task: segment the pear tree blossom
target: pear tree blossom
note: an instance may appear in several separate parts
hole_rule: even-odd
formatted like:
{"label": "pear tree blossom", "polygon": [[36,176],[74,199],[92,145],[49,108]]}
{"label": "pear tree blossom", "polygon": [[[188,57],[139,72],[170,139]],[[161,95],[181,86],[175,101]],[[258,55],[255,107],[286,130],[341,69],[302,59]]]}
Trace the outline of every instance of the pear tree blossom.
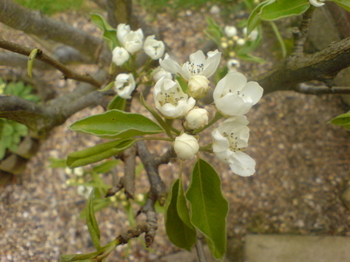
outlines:
{"label": "pear tree blossom", "polygon": [[157,67],[159,68],[154,69],[151,74],[151,76],[156,83],[160,78],[164,77],[170,79],[172,79],[172,74],[169,72],[165,71],[162,67]]}
{"label": "pear tree blossom", "polygon": [[324,5],[325,0],[309,0],[310,4],[316,7],[320,7]]}
{"label": "pear tree blossom", "polygon": [[131,31],[125,36],[123,40],[125,49],[131,54],[135,54],[136,52],[140,51],[143,45],[143,39],[144,37],[142,29],[138,29],[137,31]]}
{"label": "pear tree blossom", "polygon": [[246,78],[243,74],[236,72],[232,72],[227,74],[224,78],[219,81],[213,93],[214,102],[217,108],[223,115],[228,116],[233,116],[246,114],[250,109],[254,105],[261,99],[263,93],[263,89],[258,83],[253,81],[247,82]]}
{"label": "pear tree blossom", "polygon": [[197,140],[194,136],[184,133],[179,136],[175,138],[174,145],[174,149],[178,157],[182,160],[189,160],[193,158],[195,156],[199,149],[199,145]]}
{"label": "pear tree blossom", "polygon": [[154,39],[155,37],[156,36],[152,35],[146,38],[144,45],[144,50],[145,52],[151,59],[156,60],[162,57],[164,53],[165,47],[163,41],[158,41]]}
{"label": "pear tree blossom", "polygon": [[236,36],[237,34],[237,28],[233,26],[226,25],[224,28],[224,33],[225,31],[226,36],[230,38]]}
{"label": "pear tree blossom", "polygon": [[112,60],[117,66],[121,66],[122,65],[127,61],[129,60],[130,56],[128,52],[125,48],[116,46],[112,52]]}
{"label": "pear tree blossom", "polygon": [[247,40],[251,41],[255,41],[258,38],[259,34],[258,30],[256,29],[252,30],[250,34],[248,36],[247,33],[247,27],[244,27],[243,30],[243,34],[246,36]]}
{"label": "pear tree blossom", "polygon": [[115,80],[115,87],[117,94],[121,97],[125,99],[131,99],[131,95],[134,90],[136,85],[135,82],[133,75],[131,73],[127,74],[125,73],[121,73],[123,74],[118,74]]}
{"label": "pear tree blossom", "polygon": [[187,97],[189,96],[183,92],[178,82],[164,77],[162,77],[156,84],[154,87],[154,96],[155,106],[164,117],[169,118],[176,118],[183,117],[190,110],[194,107],[195,103],[195,99],[191,97]]}
{"label": "pear tree blossom", "polygon": [[243,152],[248,145],[249,135],[248,121],[245,116],[238,116],[229,118],[222,123],[218,128],[214,129],[212,133],[213,145],[213,151],[216,156],[221,162],[229,164],[230,167],[233,173],[242,176],[252,176],[255,172],[255,162],[250,156]]}
{"label": "pear tree blossom", "polygon": [[208,124],[208,112],[206,109],[202,108],[195,107],[186,114],[185,119],[185,124],[184,124],[186,128],[194,130],[197,129],[201,128]]}

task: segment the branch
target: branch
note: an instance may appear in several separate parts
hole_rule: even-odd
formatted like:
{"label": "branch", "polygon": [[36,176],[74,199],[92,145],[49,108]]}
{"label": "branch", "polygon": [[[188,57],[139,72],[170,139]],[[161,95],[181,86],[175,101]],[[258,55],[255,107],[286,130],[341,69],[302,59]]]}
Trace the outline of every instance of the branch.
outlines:
{"label": "branch", "polygon": [[350,87],[334,87],[330,88],[325,86],[314,86],[308,85],[304,83],[300,83],[296,89],[296,91],[301,93],[308,94],[313,94],[317,95],[324,94],[345,94],[349,95],[350,93]]}
{"label": "branch", "polygon": [[[40,49],[35,58],[48,64],[56,68],[63,73],[65,78],[69,78],[84,82],[90,83],[92,85],[96,87],[100,87],[101,83],[97,81],[93,78],[90,76],[82,75],[78,74],[71,70],[70,69],[59,62],[46,55],[45,55]],[[29,56],[32,50],[28,48],[0,39],[0,47],[10,51],[24,55]]]}
{"label": "branch", "polygon": [[45,17],[38,11],[34,11],[23,7],[11,0],[0,0],[0,22],[1,22],[15,29],[21,30],[28,34],[33,34],[44,39],[50,39],[73,47],[81,52],[81,53],[93,58],[95,62],[100,60],[105,65],[110,64],[111,58],[111,52],[102,40],[88,33],[50,18]]}
{"label": "branch", "polygon": [[279,67],[264,74],[259,76],[255,79],[264,89],[264,95],[275,91],[284,90],[296,90],[296,84],[313,80],[318,80],[323,82],[330,87],[332,86],[334,77],[343,69],[350,66],[350,37],[349,37],[338,42],[330,44],[328,47],[321,51],[311,55],[306,55],[302,57],[292,56],[283,64]]}

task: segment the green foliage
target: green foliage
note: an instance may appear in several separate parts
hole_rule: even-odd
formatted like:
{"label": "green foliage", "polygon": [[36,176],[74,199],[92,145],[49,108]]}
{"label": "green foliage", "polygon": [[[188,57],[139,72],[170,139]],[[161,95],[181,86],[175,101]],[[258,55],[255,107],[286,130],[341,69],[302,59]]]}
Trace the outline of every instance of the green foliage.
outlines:
{"label": "green foliage", "polygon": [[190,222],[187,208],[186,203],[182,190],[182,184],[180,179],[177,179],[173,184],[168,197],[166,205],[165,221],[166,231],[169,238],[171,242],[175,245],[188,251],[190,251],[192,246],[196,243],[196,232],[193,226]]}
{"label": "green foliage", "polygon": [[116,29],[112,28],[105,19],[101,16],[97,14],[91,14],[91,19],[94,24],[100,28],[103,32],[103,37],[106,42],[107,42],[110,49],[111,50],[113,50],[116,46],[120,46],[120,44],[117,38],[116,33],[117,32]]}
{"label": "green foliage", "polygon": [[[0,118],[0,160],[4,157],[8,148],[11,152],[15,152],[21,140],[21,138],[27,135],[28,131],[27,127],[24,125],[14,121]],[[33,90],[32,86],[26,85],[22,82],[17,82],[15,83],[11,82],[7,84],[0,79],[0,94],[3,93],[9,95],[14,95],[33,102],[39,102],[40,98],[36,95],[32,94]]]}
{"label": "green foliage", "polygon": [[186,194],[186,198],[190,204],[190,209],[191,221],[194,226],[205,235],[209,247],[215,258],[222,259],[226,251],[226,217],[228,213],[228,202],[223,196],[221,190],[221,179],[211,165],[202,159],[198,159],[192,173],[191,183]]}
{"label": "green foliage", "polygon": [[333,124],[335,125],[338,125],[342,126],[348,130],[350,130],[350,112],[349,112],[342,114],[336,117],[329,122]]}
{"label": "green foliage", "polygon": [[348,0],[332,0],[332,2],[336,3],[338,5],[349,12],[350,12],[350,1]]}
{"label": "green foliage", "polygon": [[117,95],[113,98],[113,100],[109,103],[108,107],[108,110],[111,110],[115,109],[124,111],[126,104],[126,99],[124,99],[121,97]]}
{"label": "green foliage", "polygon": [[93,203],[94,189],[90,194],[87,205],[88,208],[86,210],[86,220],[89,232],[92,239],[92,241],[95,247],[99,252],[100,248],[100,232],[97,221],[95,216],[95,212],[93,207]]}
{"label": "green foliage", "polygon": [[292,0],[294,1],[286,0],[277,0],[279,1],[273,0],[275,1],[268,1],[268,3],[262,6],[259,17],[260,17],[260,19],[268,21],[272,21],[292,16],[296,16],[301,14],[307,10],[310,6],[310,5],[309,1],[303,0]]}
{"label": "green foliage", "polygon": [[58,12],[62,12],[68,10],[80,10],[84,2],[84,0],[14,0],[18,3],[25,7],[36,10],[40,10],[42,12],[46,14],[51,15]]}
{"label": "green foliage", "polygon": [[71,168],[82,166],[97,162],[102,160],[113,156],[123,151],[131,146],[135,140],[127,139],[125,140],[117,140],[105,143],[104,143],[69,154],[67,160],[67,165]]}
{"label": "green foliage", "polygon": [[144,135],[151,134],[156,134],[164,132],[162,128],[157,124],[143,115],[133,113],[129,113],[118,110],[111,110],[102,114],[91,116],[84,119],[77,121],[69,127],[74,131],[75,131],[98,136],[98,137],[109,138],[127,138]]}

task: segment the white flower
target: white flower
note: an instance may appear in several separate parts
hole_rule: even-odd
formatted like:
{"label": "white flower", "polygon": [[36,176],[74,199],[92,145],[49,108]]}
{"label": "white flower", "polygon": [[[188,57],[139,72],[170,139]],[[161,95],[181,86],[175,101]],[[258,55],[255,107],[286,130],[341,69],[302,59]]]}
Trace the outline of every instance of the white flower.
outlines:
{"label": "white flower", "polygon": [[130,56],[126,49],[122,47],[115,47],[113,51],[112,52],[112,61],[118,66],[120,66],[124,64],[128,60]]}
{"label": "white flower", "polygon": [[156,84],[154,88],[154,98],[156,107],[161,113],[163,115],[168,118],[178,118],[184,116],[189,110],[193,108],[195,104],[195,100],[191,97],[189,99],[188,95],[183,92],[178,82],[173,81],[164,77],[162,77]]}
{"label": "white flower", "polygon": [[162,41],[158,41],[154,39],[156,37],[153,35],[147,37],[144,44],[144,50],[145,52],[151,59],[156,60],[163,56],[165,48],[165,46],[163,42]]}
{"label": "white flower", "polygon": [[224,31],[227,37],[232,37],[236,35],[237,33],[237,28],[233,26],[230,26],[226,25],[224,29]]}
{"label": "white flower", "polygon": [[164,77],[170,79],[172,79],[172,76],[170,72],[165,71],[162,67],[157,67],[159,68],[154,69],[151,74],[151,75],[155,82],[157,82],[160,78]]}
{"label": "white flower", "polygon": [[248,146],[249,134],[249,129],[247,126],[248,122],[245,116],[236,116],[238,117],[233,117],[226,120],[216,129],[214,129],[212,133],[213,143],[213,151],[217,158],[221,161],[228,164],[233,172],[238,175],[243,176],[252,176],[255,172],[255,162],[252,158],[242,151]]}
{"label": "white flower", "polygon": [[243,29],[243,33],[246,37],[247,39],[251,41],[255,41],[257,38],[259,34],[258,30],[257,29],[253,29],[249,35],[247,37],[247,27],[244,27]]}
{"label": "white flower", "polygon": [[175,138],[174,145],[174,149],[178,157],[182,160],[189,160],[193,158],[198,151],[199,149],[199,145],[197,139],[193,136],[183,133],[183,134]]}
{"label": "white flower", "polygon": [[129,53],[133,54],[141,50],[143,43],[143,34],[142,29],[138,29],[137,31],[131,31],[127,34],[125,36],[123,40],[124,42],[124,44],[123,44],[125,48]]}
{"label": "white flower", "polygon": [[124,39],[127,34],[131,31],[130,28],[130,26],[124,23],[120,23],[122,24],[118,24],[117,31],[117,37],[120,43],[120,44],[124,45]]}
{"label": "white flower", "polygon": [[215,89],[214,88],[213,96],[216,107],[223,115],[229,116],[242,115],[247,113],[253,105],[254,105],[259,101],[262,96],[263,92],[263,88],[256,82],[251,81],[247,83],[247,79],[243,74],[236,72],[232,72],[227,74],[224,78],[219,81]]}
{"label": "white flower", "polygon": [[191,77],[188,83],[188,88],[187,93],[191,96],[196,99],[200,99],[204,97],[206,95],[210,88],[209,83],[209,81],[205,76],[201,75],[196,75]]}
{"label": "white flower", "polygon": [[185,117],[185,122],[184,124],[187,129],[189,129],[193,130],[201,128],[208,124],[208,113],[206,109],[200,108],[194,108],[187,113]]}
{"label": "white flower", "polygon": [[84,196],[85,198],[89,198],[90,193],[92,192],[93,188],[92,186],[87,186],[79,185],[77,188],[77,190],[78,194]]}
{"label": "white flower", "polygon": [[310,4],[316,7],[320,7],[324,5],[325,0],[309,0]]}
{"label": "white flower", "polygon": [[129,74],[124,73],[117,75],[117,76],[115,80],[115,85],[116,91],[120,97],[121,97],[125,99],[131,99],[131,94],[134,90],[136,85],[135,82],[133,75],[131,73]]}
{"label": "white flower", "polygon": [[246,43],[245,39],[241,38],[237,39],[236,43],[240,46],[242,46]]}
{"label": "white flower", "polygon": [[221,59],[221,52],[218,52],[218,50],[208,52],[208,57],[206,60],[204,53],[200,50],[190,55],[190,61],[185,63],[182,67],[176,62],[172,59],[166,53],[164,60],[161,59],[159,60],[160,64],[165,70],[174,74],[179,74],[188,81],[192,76],[197,75],[202,75],[208,78],[214,74],[217,69]]}
{"label": "white flower", "polygon": [[240,62],[236,59],[231,59],[227,62],[228,72],[237,72],[237,68],[241,67],[240,66]]}

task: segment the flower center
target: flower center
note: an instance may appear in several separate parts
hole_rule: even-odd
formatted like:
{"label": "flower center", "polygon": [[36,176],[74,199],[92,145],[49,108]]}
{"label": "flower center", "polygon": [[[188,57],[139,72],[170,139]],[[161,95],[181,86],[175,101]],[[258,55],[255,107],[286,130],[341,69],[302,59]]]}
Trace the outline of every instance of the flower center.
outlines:
{"label": "flower center", "polygon": [[157,98],[159,102],[161,105],[162,106],[165,104],[169,103],[175,106],[177,106],[180,100],[185,98],[182,93],[179,87],[174,87],[166,91],[161,91],[157,96]]}
{"label": "flower center", "polygon": [[243,99],[244,95],[241,91],[234,91],[231,89],[227,87],[227,89],[226,87],[221,95],[221,97],[225,96],[229,93],[233,93],[234,95],[234,93],[239,97]]}
{"label": "flower center", "polygon": [[204,64],[202,63],[203,64],[198,64],[187,62],[187,66],[189,71],[191,74],[192,75],[202,74],[203,70],[204,70]]}
{"label": "flower center", "polygon": [[238,136],[236,136],[234,132],[229,133],[223,132],[223,134],[222,134],[229,142],[229,149],[234,152],[239,151],[245,151],[245,147],[239,147],[238,145],[239,139],[238,141]]}

